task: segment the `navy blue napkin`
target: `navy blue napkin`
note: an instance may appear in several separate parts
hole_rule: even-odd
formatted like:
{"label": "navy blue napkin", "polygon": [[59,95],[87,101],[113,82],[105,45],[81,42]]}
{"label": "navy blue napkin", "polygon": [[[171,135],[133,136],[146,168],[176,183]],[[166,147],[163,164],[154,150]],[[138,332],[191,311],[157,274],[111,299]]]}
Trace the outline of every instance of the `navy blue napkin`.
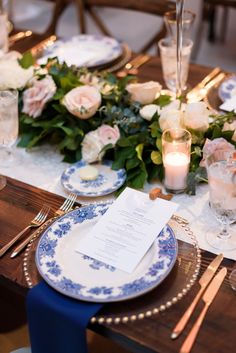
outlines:
{"label": "navy blue napkin", "polygon": [[29,290],[26,303],[30,337],[32,353],[63,353],[67,352],[72,353],[87,353],[86,328],[91,318],[102,308],[103,304],[97,303],[88,303],[64,296],[47,285],[45,281],[41,281],[38,285]]}

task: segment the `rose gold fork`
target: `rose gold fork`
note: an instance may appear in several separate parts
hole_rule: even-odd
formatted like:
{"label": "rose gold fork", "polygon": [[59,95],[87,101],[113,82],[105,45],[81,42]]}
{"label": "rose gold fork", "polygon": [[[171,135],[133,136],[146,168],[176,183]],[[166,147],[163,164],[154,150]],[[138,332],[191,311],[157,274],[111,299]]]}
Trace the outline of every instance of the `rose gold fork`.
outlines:
{"label": "rose gold fork", "polygon": [[1,248],[0,253],[0,257],[4,255],[6,252],[25,232],[31,228],[35,228],[38,227],[43,224],[44,220],[45,221],[50,210],[50,207],[46,205],[43,206],[43,207],[30,223],[9,242],[4,246]]}
{"label": "rose gold fork", "polygon": [[[72,193],[71,192],[59,209],[57,209],[54,213],[54,217],[53,217],[48,220],[47,221],[47,226],[48,226],[57,218],[55,217],[59,217],[63,215],[71,210],[75,202],[77,197],[76,194]],[[34,232],[28,237],[14,249],[10,257],[13,258],[19,254],[28,244],[35,236],[35,233],[37,232]]]}

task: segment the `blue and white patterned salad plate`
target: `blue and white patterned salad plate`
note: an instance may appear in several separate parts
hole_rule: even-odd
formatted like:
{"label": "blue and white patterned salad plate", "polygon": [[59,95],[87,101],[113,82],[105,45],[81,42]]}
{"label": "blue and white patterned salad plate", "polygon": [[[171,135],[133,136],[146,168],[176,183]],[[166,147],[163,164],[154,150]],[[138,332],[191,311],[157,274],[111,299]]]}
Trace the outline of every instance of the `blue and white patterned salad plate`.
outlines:
{"label": "blue and white patterned salad plate", "polygon": [[167,225],[157,237],[154,243],[134,271],[130,274],[79,253],[76,250],[79,239],[85,237],[98,220],[106,211],[110,204],[108,203],[100,203],[91,205],[78,209],[72,211],[55,221],[43,234],[38,244],[36,251],[36,265],[41,275],[48,284],[58,291],[68,296],[81,300],[95,302],[109,302],[120,301],[137,297],[151,290],[161,283],[167,277],[174,265],[177,257],[178,248],[176,239],[173,230]]}
{"label": "blue and white patterned salad plate", "polygon": [[232,75],[225,79],[220,85],[218,89],[218,94],[220,98],[223,102],[227,100],[228,100],[234,96],[236,97],[236,75]]}
{"label": "blue and white patterned salad plate", "polygon": [[79,172],[80,168],[82,168],[88,165],[85,161],[81,160],[68,168],[63,173],[61,177],[61,183],[69,192],[73,192],[79,196],[88,197],[96,197],[100,196],[107,195],[115,191],[125,183],[126,177],[126,173],[125,169],[113,170],[111,169],[112,161],[105,160],[100,163],[92,164],[98,171],[98,177],[94,180],[84,180],[80,178]]}
{"label": "blue and white patterned salad plate", "polygon": [[45,64],[49,58],[57,57],[60,63],[66,62],[68,66],[74,65],[78,67],[86,66],[88,68],[107,64],[118,58],[122,55],[123,51],[122,46],[116,39],[110,37],[98,35],[88,35],[84,34],[84,35],[75,36],[68,40],[61,41],[57,41],[46,50],[43,55],[38,61],[39,64]]}

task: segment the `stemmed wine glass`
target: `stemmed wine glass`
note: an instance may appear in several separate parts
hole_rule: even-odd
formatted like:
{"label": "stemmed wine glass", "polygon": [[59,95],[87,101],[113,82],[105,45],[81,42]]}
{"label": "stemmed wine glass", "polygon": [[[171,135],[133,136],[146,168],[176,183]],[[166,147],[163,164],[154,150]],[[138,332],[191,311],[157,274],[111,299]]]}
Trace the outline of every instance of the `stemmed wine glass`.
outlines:
{"label": "stemmed wine glass", "polygon": [[208,230],[206,237],[209,244],[215,248],[221,250],[232,250],[236,249],[236,232],[228,226],[236,221],[236,152],[219,150],[210,155],[206,160],[210,197],[210,206],[216,218],[221,224],[221,230],[215,229]]}

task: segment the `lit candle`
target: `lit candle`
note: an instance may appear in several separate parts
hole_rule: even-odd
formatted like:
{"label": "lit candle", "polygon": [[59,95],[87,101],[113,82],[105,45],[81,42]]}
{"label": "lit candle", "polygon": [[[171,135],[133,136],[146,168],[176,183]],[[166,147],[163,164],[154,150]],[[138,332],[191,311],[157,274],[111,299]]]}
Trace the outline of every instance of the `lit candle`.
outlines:
{"label": "lit candle", "polygon": [[183,190],[186,188],[186,184],[189,167],[189,162],[190,164],[189,158],[187,155],[181,152],[171,152],[167,154],[166,154],[164,158],[165,178],[165,184],[166,188],[173,191],[178,190]]}

